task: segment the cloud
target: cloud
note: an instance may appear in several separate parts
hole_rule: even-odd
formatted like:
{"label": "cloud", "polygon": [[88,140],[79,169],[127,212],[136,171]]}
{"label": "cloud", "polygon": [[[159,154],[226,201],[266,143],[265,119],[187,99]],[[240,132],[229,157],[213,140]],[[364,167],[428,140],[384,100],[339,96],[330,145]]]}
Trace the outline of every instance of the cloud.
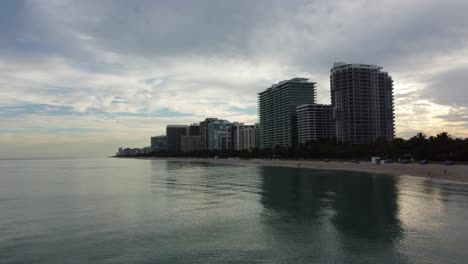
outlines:
{"label": "cloud", "polygon": [[460,95],[464,92],[468,92],[468,64],[459,67],[451,68],[445,71],[430,78],[427,88],[424,90],[427,92],[427,96],[433,100],[440,103],[449,105],[468,106],[468,98]]}
{"label": "cloud", "polygon": [[318,83],[318,102],[329,103],[329,70],[334,61],[380,64],[394,79],[397,136],[407,137],[420,130],[430,135],[448,129],[452,135],[467,136],[465,73],[468,68],[468,20],[465,14],[468,2],[460,0],[444,2],[434,0],[354,1],[337,0],[283,1],[167,1],[38,1],[25,1],[7,1],[0,4],[0,122],[2,135],[10,135],[1,141],[11,146],[4,151],[9,153],[17,135],[23,136],[15,142],[51,142],[55,137],[67,141],[66,135],[74,129],[73,140],[91,143],[102,141],[145,144],[147,137],[163,132],[166,123],[192,123],[209,116],[217,116],[234,121],[255,122],[258,92],[281,80],[302,75]]}

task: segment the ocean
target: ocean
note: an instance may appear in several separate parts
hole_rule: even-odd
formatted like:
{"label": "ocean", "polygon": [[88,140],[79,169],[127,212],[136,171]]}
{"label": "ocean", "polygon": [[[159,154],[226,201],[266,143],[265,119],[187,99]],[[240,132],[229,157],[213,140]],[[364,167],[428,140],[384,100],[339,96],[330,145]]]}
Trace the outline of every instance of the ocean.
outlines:
{"label": "ocean", "polygon": [[0,160],[0,263],[280,263],[466,263],[468,259],[468,186],[433,182],[421,178],[388,176],[357,172],[325,171],[297,168],[242,166],[205,163],[155,160],[103,158],[99,159],[64,159]]}

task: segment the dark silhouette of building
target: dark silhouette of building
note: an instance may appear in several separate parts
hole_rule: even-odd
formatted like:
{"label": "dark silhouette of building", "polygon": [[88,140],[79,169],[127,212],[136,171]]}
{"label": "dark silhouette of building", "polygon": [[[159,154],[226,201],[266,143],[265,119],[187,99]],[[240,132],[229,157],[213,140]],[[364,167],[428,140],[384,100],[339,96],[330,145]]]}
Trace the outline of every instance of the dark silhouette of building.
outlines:
{"label": "dark silhouette of building", "polygon": [[194,123],[190,125],[188,129],[189,129],[188,134],[188,136],[200,136],[200,124],[196,123]]}
{"label": "dark silhouette of building", "polygon": [[188,135],[190,136],[182,136],[181,139],[181,151],[184,152],[192,152],[201,150],[201,137],[199,136],[192,136]]}
{"label": "dark silhouette of building", "polygon": [[167,140],[166,136],[162,135],[161,136],[157,136],[151,137],[151,151],[153,152],[166,151],[167,149]]}
{"label": "dark silhouette of building", "polygon": [[331,100],[337,140],[354,144],[362,144],[371,143],[380,138],[384,138],[390,141],[394,138],[393,79],[385,72],[381,72],[382,67],[374,65],[360,64],[349,64],[340,62],[334,64],[331,70]]}
{"label": "dark silhouette of building", "polygon": [[169,125],[166,127],[167,145],[167,150],[170,152],[181,152],[181,141],[182,137],[187,135],[188,131],[188,126],[186,125]]}

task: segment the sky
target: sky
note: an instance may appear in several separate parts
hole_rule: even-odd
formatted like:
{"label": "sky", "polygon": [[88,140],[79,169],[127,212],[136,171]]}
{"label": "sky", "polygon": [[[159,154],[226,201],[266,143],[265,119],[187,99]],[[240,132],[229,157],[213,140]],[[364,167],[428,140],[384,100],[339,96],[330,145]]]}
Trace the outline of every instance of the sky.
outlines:
{"label": "sky", "polygon": [[150,136],[164,134],[166,124],[187,124],[200,121],[207,117],[215,117],[252,124],[257,122],[257,93],[282,80],[303,76],[318,84],[318,103],[330,103],[329,71],[335,61],[381,65],[394,79],[396,136],[407,138],[420,131],[430,135],[445,131],[456,137],[468,137],[468,15],[468,1],[464,0],[355,0],[306,0],[268,0],[132,1],[44,0],[38,1],[2,0],[0,4],[0,158],[71,157],[92,157],[113,155],[119,147],[144,147],[150,145]]}

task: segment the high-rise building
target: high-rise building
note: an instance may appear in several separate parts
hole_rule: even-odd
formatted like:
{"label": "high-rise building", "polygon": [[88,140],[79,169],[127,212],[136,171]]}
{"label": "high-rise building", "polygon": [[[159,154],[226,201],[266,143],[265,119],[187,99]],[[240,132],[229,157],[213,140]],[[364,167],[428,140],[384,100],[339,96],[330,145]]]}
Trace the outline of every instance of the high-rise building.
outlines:
{"label": "high-rise building", "polygon": [[315,103],[316,97],[316,82],[310,82],[305,78],[295,78],[290,80],[286,80],[273,85],[264,91],[258,94],[259,106],[260,132],[261,148],[271,148],[275,146],[291,146],[297,144],[296,117],[296,107],[303,104],[311,104]]}
{"label": "high-rise building", "polygon": [[331,105],[315,104],[305,104],[299,106],[296,108],[297,116],[298,143],[306,143],[307,141],[323,139],[331,139],[335,137],[334,132],[333,118]]}
{"label": "high-rise building", "polygon": [[160,135],[162,136],[157,136],[151,137],[151,151],[153,152],[166,151],[167,149],[167,139],[165,135]]}
{"label": "high-rise building", "polygon": [[201,137],[199,136],[192,136],[188,135],[190,136],[182,136],[181,139],[181,151],[184,152],[192,152],[201,150]]}
{"label": "high-rise building", "polygon": [[214,149],[218,150],[222,150],[225,151],[231,149],[231,135],[229,129],[229,128],[225,129],[222,129],[218,131],[216,131],[216,139],[214,145]]}
{"label": "high-rise building", "polygon": [[234,122],[231,127],[230,130],[231,144],[230,149],[235,150],[240,150],[242,145],[242,141],[241,132],[244,128],[244,123],[242,123]]}
{"label": "high-rise building", "polygon": [[225,150],[230,149],[231,141],[230,133],[230,129],[233,124],[226,120],[217,120],[208,124],[208,150]]}
{"label": "high-rise building", "polygon": [[208,131],[208,124],[209,124],[218,120],[218,118],[206,118],[204,121],[200,122],[200,128],[201,144],[202,150],[207,150],[209,146]]}
{"label": "high-rise building", "polygon": [[376,65],[360,64],[350,64],[339,62],[334,64],[331,70],[331,99],[336,132],[336,137],[338,141],[354,144],[362,144],[374,142],[377,138],[384,138],[390,141],[394,138],[394,120],[393,97],[393,83],[392,79],[387,72],[381,72],[382,67]]}
{"label": "high-rise building", "polygon": [[198,151],[202,150],[201,133],[200,133],[201,128],[199,123],[192,123],[188,128],[188,135],[186,136],[182,136],[181,139],[181,151],[184,152],[189,152]]}
{"label": "high-rise building", "polygon": [[188,132],[188,126],[186,125],[169,125],[166,127],[167,145],[167,150],[170,152],[181,152],[181,140],[182,136],[186,136]]}
{"label": "high-rise building", "polygon": [[256,130],[255,131],[256,135],[255,136],[255,148],[260,148],[261,146],[261,132],[259,123],[256,123],[255,126]]}
{"label": "high-rise building", "polygon": [[200,136],[200,124],[198,123],[193,123],[189,126],[188,131],[188,136]]}
{"label": "high-rise building", "polygon": [[259,134],[258,132],[259,128],[258,125],[247,125],[241,130],[240,135],[241,138],[240,143],[240,150],[251,150],[258,147],[258,138],[257,138]]}

